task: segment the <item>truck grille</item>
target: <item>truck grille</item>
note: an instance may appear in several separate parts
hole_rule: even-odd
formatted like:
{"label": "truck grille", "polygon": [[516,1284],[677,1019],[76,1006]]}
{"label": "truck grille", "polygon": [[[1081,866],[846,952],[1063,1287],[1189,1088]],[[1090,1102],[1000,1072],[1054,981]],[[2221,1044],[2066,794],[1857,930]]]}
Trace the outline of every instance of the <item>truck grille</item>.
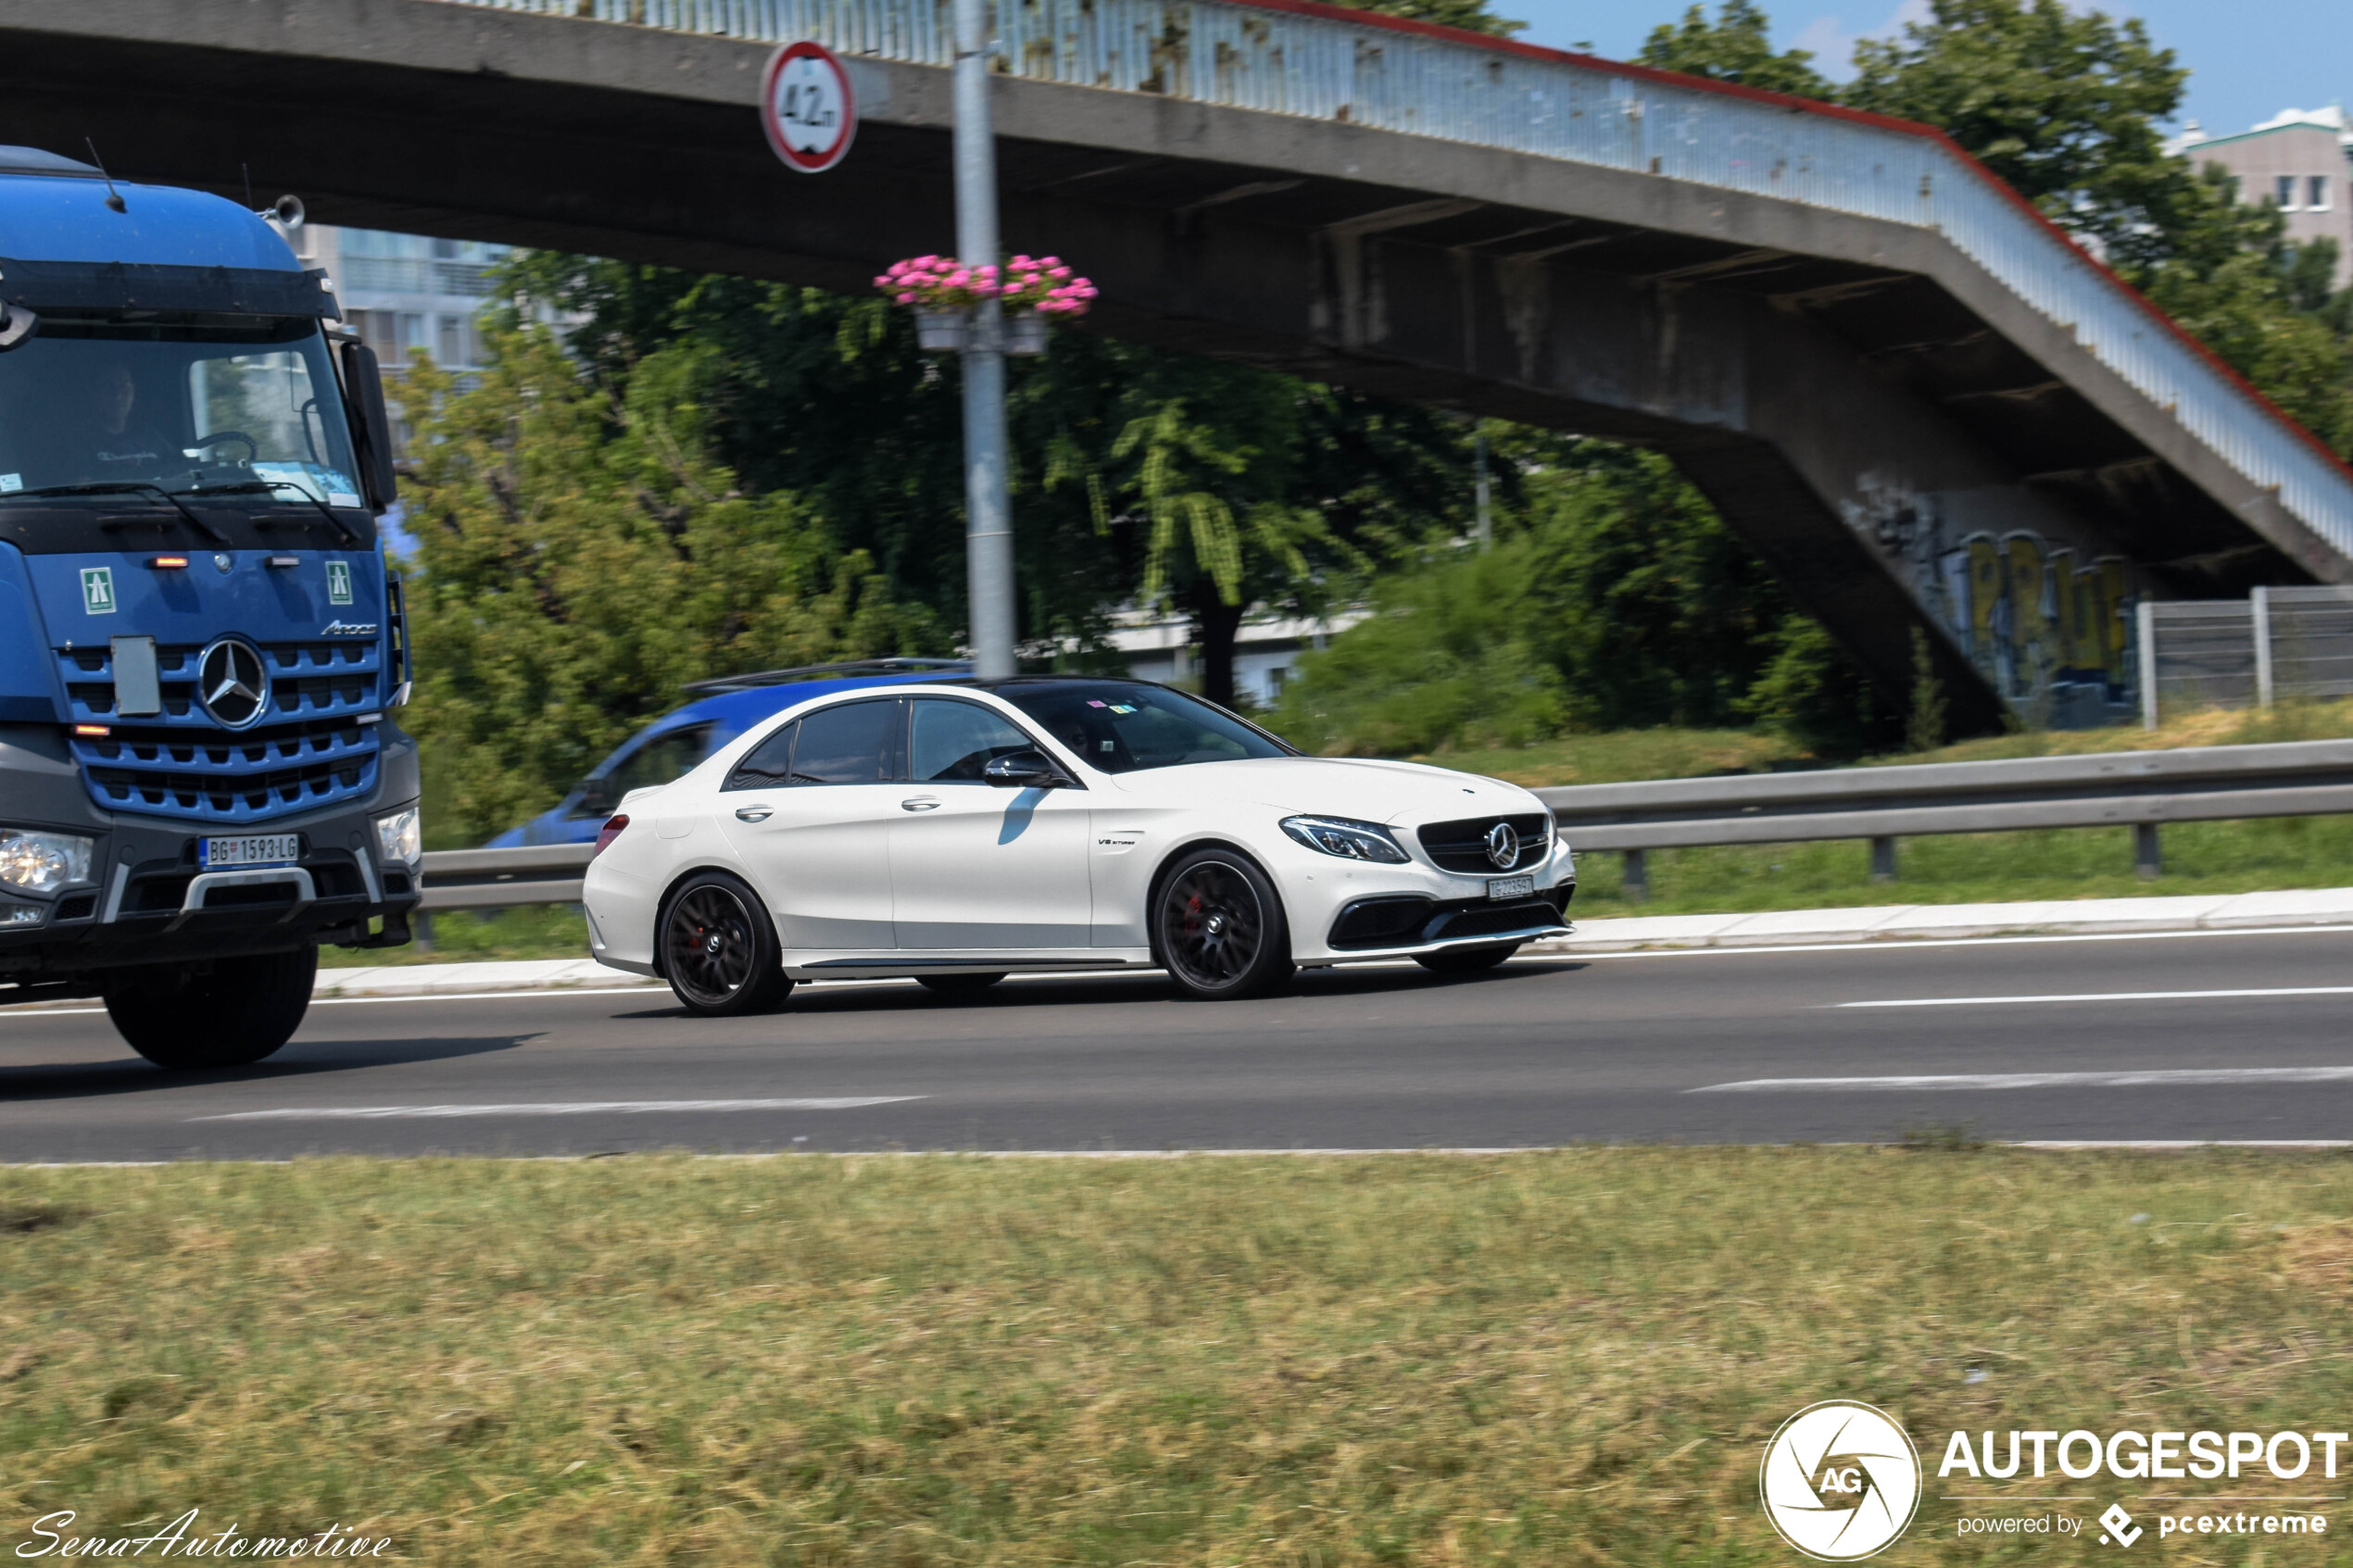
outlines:
{"label": "truck grille", "polygon": [[[1492,876],[1504,870],[1525,871],[1540,863],[1550,847],[1549,817],[1543,813],[1490,816],[1426,824],[1416,831],[1422,848],[1436,865],[1450,872]],[[1512,868],[1499,868],[1487,857],[1486,835],[1499,822],[1509,823],[1519,836],[1519,854]]]}
{"label": "truck grille", "polygon": [[[370,640],[258,643],[271,678],[271,708],[273,718],[289,720],[353,715],[383,707],[380,644]],[[102,646],[57,650],[59,677],[68,693],[70,721],[112,723],[117,716],[110,649]],[[195,677],[201,645],[159,646],[157,658],[162,714],[136,718],[132,722],[220,733],[195,699]]]}
{"label": "truck grille", "polygon": [[198,732],[169,727],[118,727],[107,737],[74,737],[70,745],[93,798],[104,809],[157,811],[225,824],[251,823],[363,796],[375,786],[379,746],[376,727],[333,721],[308,721],[258,727],[233,734],[212,728]]}
{"label": "truck grille", "polygon": [[107,646],[56,650],[59,677],[68,694],[71,721],[110,725],[108,737],[74,737],[70,744],[92,799],[104,809],[154,812],[223,825],[257,823],[364,796],[375,787],[380,743],[375,726],[357,723],[358,716],[383,707],[380,643],[372,639],[257,642],[272,680],[268,717],[253,728],[232,732],[219,727],[196,700],[195,678],[202,645],[166,645],[157,649],[162,713],[124,719],[118,714],[110,651]]}

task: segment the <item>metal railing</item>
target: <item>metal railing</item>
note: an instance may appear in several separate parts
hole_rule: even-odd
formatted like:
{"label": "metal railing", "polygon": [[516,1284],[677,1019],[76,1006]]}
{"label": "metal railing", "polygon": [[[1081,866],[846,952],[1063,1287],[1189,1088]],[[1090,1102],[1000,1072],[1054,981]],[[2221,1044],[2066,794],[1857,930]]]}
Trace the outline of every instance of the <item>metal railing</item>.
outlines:
{"label": "metal railing", "polygon": [[[1563,837],[1579,852],[1612,851],[1627,856],[1627,892],[1639,898],[1647,888],[1645,854],[1650,849],[1846,839],[1873,840],[1874,876],[1894,877],[1896,838],[1946,834],[2113,826],[2134,827],[2136,865],[2148,877],[2160,869],[2158,830],[2164,823],[2353,812],[2353,740],[2331,740],[1540,788],[1533,792],[1554,812]],[[578,902],[590,846],[434,852],[424,857],[426,911]]]}
{"label": "metal railing", "polygon": [[2133,827],[2136,870],[2152,878],[2161,870],[2159,830],[2164,823],[2353,812],[2353,740],[2330,740],[1543,788],[1534,791],[1554,810],[1563,837],[1577,850],[1624,852],[1628,897],[1641,898],[1648,890],[1646,851],[1659,848],[1852,839],[1870,839],[1874,880],[1894,879],[1896,839],[1903,836],[2108,826]]}
{"label": "metal railing", "polygon": [[[1000,0],[996,68],[1013,76],[1353,124],[1672,179],[1936,232],[2159,408],[2339,552],[2353,556],[2353,474],[2057,232],[1992,175],[1932,132],[1579,56],[1382,20],[1216,0]],[[843,53],[948,69],[953,52],[946,0],[447,0],[458,4],[771,43],[812,39]]]}

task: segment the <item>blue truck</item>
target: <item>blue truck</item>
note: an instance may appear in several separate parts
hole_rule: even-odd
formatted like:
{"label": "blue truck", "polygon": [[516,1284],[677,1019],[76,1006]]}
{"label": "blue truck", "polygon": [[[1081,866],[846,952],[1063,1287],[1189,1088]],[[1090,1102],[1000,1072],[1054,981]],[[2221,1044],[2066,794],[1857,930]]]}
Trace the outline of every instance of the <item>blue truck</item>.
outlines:
{"label": "blue truck", "polygon": [[[100,168],[31,148],[0,147],[0,1003],[98,996],[131,1047],[168,1069],[221,1068],[260,1060],[289,1039],[310,1002],[320,943],[369,947],[403,944],[422,894],[418,754],[393,719],[409,691],[402,602],[377,540],[377,519],[396,498],[390,432],[375,357],[342,322],[328,277],[302,268],[268,216],[205,193],[110,181]],[[300,221],[290,197],[274,209],[283,221]]]}

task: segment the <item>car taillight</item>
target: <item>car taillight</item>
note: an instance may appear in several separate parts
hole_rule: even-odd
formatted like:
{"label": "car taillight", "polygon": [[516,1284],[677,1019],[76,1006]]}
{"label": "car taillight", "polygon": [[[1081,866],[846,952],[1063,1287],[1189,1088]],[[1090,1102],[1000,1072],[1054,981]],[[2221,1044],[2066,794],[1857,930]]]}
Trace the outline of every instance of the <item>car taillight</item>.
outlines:
{"label": "car taillight", "polygon": [[625,814],[616,814],[609,819],[602,826],[596,840],[592,856],[599,854],[627,828],[631,819]]}

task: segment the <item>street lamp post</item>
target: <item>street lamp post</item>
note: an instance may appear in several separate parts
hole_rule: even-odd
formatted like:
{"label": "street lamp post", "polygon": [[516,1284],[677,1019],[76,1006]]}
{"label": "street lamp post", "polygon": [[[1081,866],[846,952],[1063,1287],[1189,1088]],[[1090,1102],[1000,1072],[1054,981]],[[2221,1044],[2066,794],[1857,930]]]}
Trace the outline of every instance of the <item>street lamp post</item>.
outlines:
{"label": "street lamp post", "polygon": [[[986,681],[1015,675],[1014,583],[1008,485],[1003,325],[1000,302],[992,297],[975,304],[962,362],[968,523],[967,561],[970,636],[977,676]],[[996,266],[999,258],[997,189],[989,89],[990,0],[954,0],[955,42],[953,146],[957,219],[957,254],[967,267]]]}

